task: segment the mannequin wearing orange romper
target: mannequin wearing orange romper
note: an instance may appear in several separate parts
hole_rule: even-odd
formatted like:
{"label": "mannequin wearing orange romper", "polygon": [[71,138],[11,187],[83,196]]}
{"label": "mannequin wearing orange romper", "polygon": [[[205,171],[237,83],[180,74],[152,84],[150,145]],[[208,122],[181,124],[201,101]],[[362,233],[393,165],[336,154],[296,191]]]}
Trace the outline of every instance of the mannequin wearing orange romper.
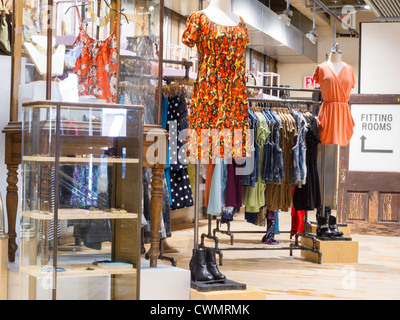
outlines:
{"label": "mannequin wearing orange romper", "polygon": [[324,101],[320,111],[318,119],[319,123],[319,132],[322,144],[327,145],[334,144],[347,147],[353,134],[353,129],[355,125],[348,103],[351,92],[355,85],[354,71],[350,65],[342,61],[340,52],[332,51],[328,60],[317,67],[314,74],[314,79],[320,84],[322,97]]}
{"label": "mannequin wearing orange romper", "polygon": [[[317,67],[314,74],[315,81],[320,84],[323,103],[318,118],[320,140],[322,145],[334,145],[347,146],[352,138],[354,132],[353,129],[355,125],[348,103],[351,92],[355,85],[354,71],[351,66],[342,61],[342,56],[336,45],[332,50],[328,60]],[[343,235],[336,227],[336,217],[326,214],[326,209],[323,200],[322,203],[321,214],[317,211],[317,235],[329,239]],[[325,172],[322,172],[321,181],[324,190],[325,181]],[[325,149],[323,148],[323,157],[322,161],[325,161]],[[324,200],[324,191],[322,192],[322,197]]]}

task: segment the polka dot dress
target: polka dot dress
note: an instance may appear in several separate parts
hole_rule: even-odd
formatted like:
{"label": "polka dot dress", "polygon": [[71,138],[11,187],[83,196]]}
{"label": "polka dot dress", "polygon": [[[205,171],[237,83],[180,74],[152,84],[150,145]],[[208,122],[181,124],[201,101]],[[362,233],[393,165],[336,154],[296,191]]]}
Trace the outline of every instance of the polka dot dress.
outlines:
{"label": "polka dot dress", "polygon": [[186,153],[183,147],[185,141],[179,140],[178,138],[180,132],[188,127],[188,118],[187,107],[184,95],[167,98],[169,104],[167,117],[168,123],[168,130],[170,135],[169,142],[170,167],[171,169],[170,177],[171,199],[171,210],[175,210],[193,206],[194,205],[191,187],[187,168],[188,162],[186,157]]}
{"label": "polka dot dress", "polygon": [[194,205],[193,200],[191,188],[189,180],[189,176],[187,170],[188,169],[183,169],[176,171],[171,171],[171,191],[172,203],[171,210],[175,210],[193,206]]}

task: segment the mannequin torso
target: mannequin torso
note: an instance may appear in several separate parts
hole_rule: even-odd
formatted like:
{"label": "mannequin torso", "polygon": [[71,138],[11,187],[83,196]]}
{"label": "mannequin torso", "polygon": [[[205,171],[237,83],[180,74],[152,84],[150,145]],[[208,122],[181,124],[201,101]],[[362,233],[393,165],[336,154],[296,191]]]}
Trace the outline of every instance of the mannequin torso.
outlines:
{"label": "mannequin torso", "polygon": [[235,14],[231,11],[231,0],[212,0],[209,6],[205,9],[203,11],[211,21],[224,26],[237,26],[240,22],[240,17]]}
{"label": "mannequin torso", "polygon": [[334,73],[338,76],[345,65],[346,64],[342,61],[342,57],[341,53],[332,52],[328,60],[327,61],[328,64]]}

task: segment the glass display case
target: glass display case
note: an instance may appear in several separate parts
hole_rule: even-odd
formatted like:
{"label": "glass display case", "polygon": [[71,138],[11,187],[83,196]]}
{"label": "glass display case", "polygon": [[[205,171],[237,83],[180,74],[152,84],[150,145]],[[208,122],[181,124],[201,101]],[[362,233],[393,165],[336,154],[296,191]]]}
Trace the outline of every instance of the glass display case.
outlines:
{"label": "glass display case", "polygon": [[140,269],[140,238],[142,199],[141,193],[142,175],[142,144],[144,108],[140,106],[41,101],[23,103],[22,140],[22,199],[20,227],[20,289],[21,299],[71,299],[75,300],[96,299],[139,299]]}

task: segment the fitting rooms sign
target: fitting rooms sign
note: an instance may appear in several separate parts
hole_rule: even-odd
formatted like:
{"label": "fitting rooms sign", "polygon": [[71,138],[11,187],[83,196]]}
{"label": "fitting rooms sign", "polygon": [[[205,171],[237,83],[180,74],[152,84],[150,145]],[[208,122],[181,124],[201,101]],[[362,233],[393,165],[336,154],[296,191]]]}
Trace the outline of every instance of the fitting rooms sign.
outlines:
{"label": "fitting rooms sign", "polygon": [[400,172],[400,107],[397,105],[352,105],[352,113],[355,123],[354,134],[350,143],[349,171],[384,172]]}

